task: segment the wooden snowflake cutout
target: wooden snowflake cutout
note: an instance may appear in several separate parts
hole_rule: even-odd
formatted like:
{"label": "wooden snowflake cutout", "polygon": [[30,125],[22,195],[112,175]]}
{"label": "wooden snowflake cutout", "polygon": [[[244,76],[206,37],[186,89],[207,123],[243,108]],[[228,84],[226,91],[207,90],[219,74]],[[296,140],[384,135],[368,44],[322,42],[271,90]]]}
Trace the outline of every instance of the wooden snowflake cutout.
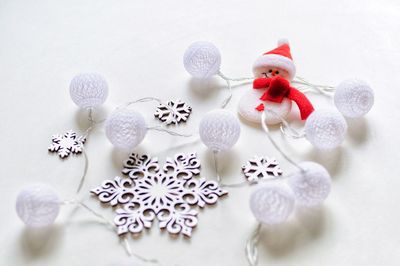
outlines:
{"label": "wooden snowflake cutout", "polygon": [[276,159],[267,157],[260,157],[256,156],[251,159],[243,166],[242,165],[242,170],[245,176],[249,182],[256,182],[261,179],[266,179],[279,176],[283,173]]}
{"label": "wooden snowflake cutout", "polygon": [[190,237],[192,230],[197,224],[198,207],[202,208],[207,204],[215,204],[219,198],[228,193],[219,187],[217,182],[207,180],[203,178],[198,178],[200,171],[200,163],[195,153],[189,154],[178,154],[173,158],[167,158],[165,164],[161,167],[157,158],[133,153],[124,163],[123,173],[125,177],[116,177],[112,180],[105,180],[101,186],[90,191],[102,202],[114,207],[116,214],[114,221],[120,235],[127,233],[140,233],[146,228],[150,228],[156,219],[160,229],[165,229],[172,234],[180,234]]}
{"label": "wooden snowflake cutout", "polygon": [[168,125],[173,124],[177,124],[181,122],[186,122],[191,113],[192,109],[191,107],[184,102],[180,100],[175,100],[177,101],[170,101],[166,104],[162,103],[158,105],[154,114],[154,116],[164,123]]}
{"label": "wooden snowflake cutout", "polygon": [[47,148],[51,152],[57,152],[60,158],[64,158],[68,157],[71,153],[78,154],[82,152],[86,138],[83,136],[77,137],[77,135],[74,131],[70,130],[63,135],[57,134],[52,136],[52,144]]}

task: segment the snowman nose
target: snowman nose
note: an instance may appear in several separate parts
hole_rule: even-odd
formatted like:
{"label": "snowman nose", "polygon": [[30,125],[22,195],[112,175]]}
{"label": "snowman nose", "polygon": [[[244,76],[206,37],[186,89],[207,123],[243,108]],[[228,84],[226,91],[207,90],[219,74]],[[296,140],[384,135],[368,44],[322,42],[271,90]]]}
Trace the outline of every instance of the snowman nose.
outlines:
{"label": "snowman nose", "polygon": [[274,70],[273,72],[272,70],[272,76],[275,76],[279,74],[279,71],[278,70]]}

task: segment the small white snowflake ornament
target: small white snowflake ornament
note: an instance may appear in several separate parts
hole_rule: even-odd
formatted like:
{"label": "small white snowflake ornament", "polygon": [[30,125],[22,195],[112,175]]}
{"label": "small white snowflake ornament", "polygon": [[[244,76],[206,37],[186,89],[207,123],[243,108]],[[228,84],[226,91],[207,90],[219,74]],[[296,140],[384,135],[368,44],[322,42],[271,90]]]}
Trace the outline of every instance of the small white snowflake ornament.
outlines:
{"label": "small white snowflake ornament", "polygon": [[261,179],[267,179],[279,176],[283,173],[277,160],[274,158],[254,156],[253,158],[246,162],[245,166],[242,166],[242,170],[245,176],[249,182],[256,182]]}
{"label": "small white snowflake ornament", "polygon": [[84,144],[86,140],[86,136],[81,136],[77,137],[77,135],[74,131],[70,130],[65,133],[66,134],[60,135],[62,134],[57,134],[52,136],[52,144],[47,148],[51,152],[57,152],[60,158],[64,158],[68,157],[71,153],[78,154],[82,152],[84,147]]}
{"label": "small white snowflake ornament", "polygon": [[169,101],[167,104],[161,103],[158,105],[156,110],[154,114],[154,116],[167,125],[173,124],[177,124],[181,122],[186,122],[191,113],[192,109],[191,107],[184,102],[180,100],[177,100],[173,101]]}
{"label": "small white snowflake ornament", "polygon": [[161,167],[157,158],[133,153],[124,163],[124,167],[122,171],[127,177],[116,177],[112,180],[105,180],[101,186],[90,191],[102,202],[116,208],[116,216],[114,220],[120,235],[127,233],[141,233],[143,229],[150,228],[154,220],[158,220],[158,227],[174,234],[182,233],[190,238],[192,230],[198,223],[196,205],[202,209],[206,204],[215,204],[218,198],[228,193],[219,187],[217,182],[196,177],[200,172],[200,163],[195,153],[189,154],[179,154],[172,158],[167,158],[165,164]]}

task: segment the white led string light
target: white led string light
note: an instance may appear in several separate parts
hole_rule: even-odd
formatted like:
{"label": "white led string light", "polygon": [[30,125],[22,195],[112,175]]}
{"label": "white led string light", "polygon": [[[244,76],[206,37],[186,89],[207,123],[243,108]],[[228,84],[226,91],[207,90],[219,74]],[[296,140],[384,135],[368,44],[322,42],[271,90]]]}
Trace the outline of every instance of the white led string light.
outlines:
{"label": "white led string light", "polygon": [[[324,201],[330,192],[331,180],[329,173],[324,167],[313,162],[303,162],[298,164],[283,151],[270,135],[268,124],[279,124],[282,135],[296,139],[306,138],[316,149],[328,150],[338,147],[344,140],[347,129],[347,123],[344,117],[354,118],[363,116],[371,109],[374,101],[374,95],[372,90],[365,82],[357,80],[346,80],[336,87],[311,83],[301,77],[295,75],[296,70],[291,58],[289,46],[287,40],[279,40],[278,48],[264,54],[256,60],[253,69],[257,83],[253,83],[255,88],[260,89],[266,83],[266,91],[251,91],[244,95],[239,103],[239,114],[250,122],[261,123],[263,129],[278,152],[289,162],[298,169],[293,174],[289,175],[250,182],[250,185],[259,183],[253,192],[250,201],[250,207],[254,215],[259,222],[255,230],[247,241],[245,252],[249,265],[254,266],[258,264],[258,258],[257,245],[263,224],[283,223],[290,216],[293,211],[295,203],[299,205],[312,206],[320,204]],[[235,79],[227,78],[218,70],[221,63],[221,56],[217,48],[212,44],[204,42],[196,42],[187,49],[184,58],[184,64],[187,71],[195,77],[205,79],[216,74],[226,81],[230,94],[223,103],[222,107],[226,106],[231,99],[233,94],[230,82]],[[279,99],[279,103],[265,101],[267,107],[261,104],[257,106],[258,112],[248,107],[262,100],[270,98],[276,100],[276,90],[288,89],[288,93],[281,96],[287,96],[298,104],[301,114],[301,119],[306,120],[304,130],[295,130],[285,119],[291,108],[291,102],[284,99]],[[314,92],[333,98],[337,110],[315,110],[307,101],[305,93],[316,93]],[[218,182],[223,186],[232,187],[239,187],[246,184],[246,182],[226,185],[221,183],[221,177],[218,171],[218,154],[214,152],[214,165]],[[299,86],[298,91],[283,82],[284,78]],[[206,75],[198,75],[190,69],[201,69]],[[204,64],[204,62],[216,62],[216,64]]]}
{"label": "white led string light", "polygon": [[[258,223],[245,245],[245,253],[250,266],[256,266],[258,262],[257,245],[264,225],[283,223],[292,216],[297,205],[309,207],[322,204],[331,191],[331,178],[328,172],[323,166],[313,162],[297,162],[283,151],[271,136],[268,125],[279,124],[281,132],[286,136],[297,139],[305,138],[317,149],[328,150],[338,147],[344,140],[347,128],[347,123],[344,117],[355,118],[365,115],[372,107],[374,100],[373,90],[364,82],[357,80],[345,80],[336,87],[312,84],[303,78],[295,76],[296,70],[291,58],[289,46],[287,40],[279,40],[277,49],[264,54],[257,59],[253,67],[254,77],[248,78],[230,78],[221,72],[221,55],[216,46],[208,42],[195,42],[185,51],[183,59],[184,67],[194,78],[207,79],[215,75],[225,81],[229,94],[223,101],[219,108],[206,113],[198,125],[198,133],[184,134],[159,125],[148,126],[140,111],[129,109],[133,104],[154,102],[158,104],[155,116],[165,125],[175,125],[188,119],[192,108],[180,100],[165,102],[155,97],[146,97],[131,101],[116,108],[106,119],[97,121],[92,117],[95,109],[105,102],[108,95],[108,85],[104,78],[97,74],[80,74],[73,78],[70,87],[71,98],[79,107],[87,110],[89,125],[81,137],[71,130],[63,135],[54,135],[49,151],[58,153],[61,158],[66,158],[71,154],[83,153],[85,164],[76,192],[76,199],[85,182],[89,165],[89,161],[83,145],[95,127],[105,121],[105,135],[115,148],[130,151],[136,148],[146,136],[148,130],[162,131],[173,136],[184,137],[197,137],[212,151],[216,181],[208,181],[203,178],[187,181],[199,186],[199,193],[207,193],[208,201],[202,202],[197,194],[189,203],[196,203],[202,208],[206,203],[211,204],[226,193],[222,187],[239,187],[248,184],[254,188],[249,201],[251,210]],[[240,136],[241,128],[239,120],[231,113],[225,109],[233,97],[232,82],[239,82],[241,86],[252,80],[255,89],[246,94],[239,103],[239,114],[252,122],[259,123],[276,150],[297,169],[291,174],[280,175],[282,172],[265,179],[229,184],[224,183],[219,172],[218,158],[221,152],[230,150],[237,142]],[[41,227],[53,224],[63,204],[72,204],[85,209],[119,234],[123,223],[117,225],[109,221],[102,215],[77,199],[62,201],[51,187],[39,184],[21,190],[16,203],[17,214],[28,227]],[[129,177],[117,177],[90,192],[97,194],[102,202],[106,202],[110,192],[108,185],[127,182],[131,184],[146,184],[133,174],[140,169],[149,180],[158,184],[165,178],[169,178],[178,186],[184,184],[176,177],[184,172],[188,179],[199,173],[195,154],[186,155],[178,154],[174,160],[168,159],[161,172],[153,176],[146,176],[150,169],[161,169],[156,157],[141,156],[131,153],[128,165],[121,173],[129,173]],[[314,109],[304,94],[315,92],[332,98],[337,110]],[[293,101],[299,106],[301,117],[305,122],[304,130],[295,130],[285,119],[291,109]],[[172,232],[177,231],[190,236],[191,229],[197,222],[197,212],[186,205],[182,205],[192,220],[185,220],[190,226],[181,224],[179,231],[169,226],[168,231]],[[128,255],[141,261],[159,264],[157,260],[145,258],[133,252],[125,234],[121,239]],[[166,169],[173,167],[176,175],[169,176]],[[154,215],[160,218],[158,207],[154,207]],[[119,203],[125,203],[126,198],[121,195]],[[208,186],[209,190],[200,191],[203,186]],[[264,163],[275,162],[264,158]],[[166,227],[160,219],[160,228]],[[129,227],[132,233],[136,231],[135,227]],[[171,216],[169,222],[177,222]],[[295,89],[291,84],[300,86]],[[148,228],[149,224],[144,223],[144,227]],[[273,67],[271,61],[278,65]]]}

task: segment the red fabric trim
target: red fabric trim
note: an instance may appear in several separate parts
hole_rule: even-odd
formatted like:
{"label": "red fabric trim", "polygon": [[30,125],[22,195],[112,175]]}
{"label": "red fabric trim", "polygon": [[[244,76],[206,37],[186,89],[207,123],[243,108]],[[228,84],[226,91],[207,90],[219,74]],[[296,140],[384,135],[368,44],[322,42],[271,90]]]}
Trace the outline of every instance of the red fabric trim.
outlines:
{"label": "red fabric trim", "polygon": [[306,120],[310,114],[314,111],[314,107],[313,106],[306,96],[301,92],[295,88],[291,87],[288,97],[290,99],[296,103],[300,111],[301,118],[302,120]]}
{"label": "red fabric trim", "polygon": [[[253,87],[256,89],[266,88],[267,89],[264,94],[260,98],[260,100],[265,101],[270,101],[274,102],[281,103],[285,97],[286,97],[295,102],[299,108],[302,121],[308,118],[308,117],[314,110],[313,106],[306,96],[301,92],[295,88],[290,86],[289,81],[280,76],[277,76],[272,78],[258,78],[253,81]],[[255,108],[259,111],[263,111],[265,105],[261,104]]]}
{"label": "red fabric trim", "polygon": [[292,60],[293,60],[291,54],[289,45],[285,43],[272,50],[268,52],[264,53],[264,55],[271,54],[275,54],[283,56],[291,59]]}
{"label": "red fabric trim", "polygon": [[253,88],[256,89],[261,89],[269,87],[271,79],[269,78],[258,78],[253,81]]}

